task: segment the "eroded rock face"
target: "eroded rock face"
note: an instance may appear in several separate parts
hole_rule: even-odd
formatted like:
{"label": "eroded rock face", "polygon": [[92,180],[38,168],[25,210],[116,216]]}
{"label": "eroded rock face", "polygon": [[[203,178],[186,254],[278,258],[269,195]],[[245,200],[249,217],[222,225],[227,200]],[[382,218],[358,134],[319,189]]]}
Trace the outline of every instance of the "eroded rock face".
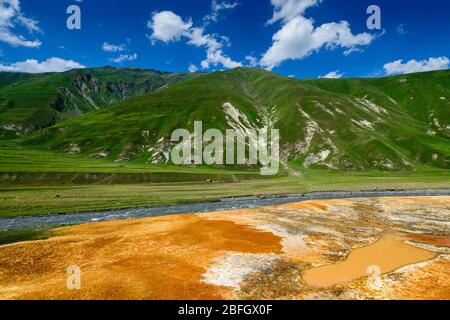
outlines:
{"label": "eroded rock face", "polygon": [[75,88],[76,88],[82,93],[88,89],[88,88],[93,90],[94,91],[98,92],[100,89],[99,82],[97,78],[90,74],[77,74],[74,79],[73,83]]}
{"label": "eroded rock face", "polygon": [[[87,224],[56,230],[56,237],[45,241],[22,243],[0,247],[0,298],[7,299],[212,299],[450,299],[450,197],[408,197],[400,198],[347,199],[312,201],[253,209],[151,218]],[[79,265],[83,276],[82,289],[74,292],[64,286],[66,280],[65,265]],[[326,273],[328,283],[319,277],[312,280],[307,276],[310,271],[338,267]],[[337,276],[343,272],[347,276],[344,280]],[[133,281],[129,281],[129,274],[133,274]]]}
{"label": "eroded rock face", "polygon": [[130,89],[128,84],[122,81],[118,83],[108,83],[107,86],[107,90],[111,93],[119,95],[121,99],[124,99],[129,96],[130,92]]}
{"label": "eroded rock face", "polygon": [[109,155],[109,151],[107,150],[103,150],[101,151],[90,155],[90,157],[92,157],[98,159],[107,158]]}
{"label": "eroded rock face", "polygon": [[71,144],[67,150],[66,151],[67,154],[70,155],[75,155],[81,153],[81,149],[79,145],[77,144]]}
{"label": "eroded rock face", "polygon": [[[142,94],[147,91],[137,88],[135,84],[123,81],[115,82],[107,82],[97,79],[94,75],[87,73],[82,73],[74,76],[71,86],[66,87],[62,86],[57,89],[57,98],[49,105],[58,115],[58,117],[64,119],[73,118],[86,112],[99,109],[105,106],[120,102],[139,93]],[[149,92],[153,88],[148,88]]]}
{"label": "eroded rock face", "polygon": [[13,136],[17,136],[15,137],[26,135],[35,130],[37,130],[35,126],[24,125],[20,124],[3,124],[5,125],[0,125],[0,136],[4,137]]}

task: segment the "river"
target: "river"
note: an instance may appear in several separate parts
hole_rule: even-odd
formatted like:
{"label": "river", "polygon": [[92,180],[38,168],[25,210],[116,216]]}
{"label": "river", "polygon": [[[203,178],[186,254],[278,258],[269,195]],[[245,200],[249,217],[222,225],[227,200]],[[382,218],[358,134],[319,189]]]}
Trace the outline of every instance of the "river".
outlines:
{"label": "river", "polygon": [[17,229],[36,227],[43,227],[67,225],[73,225],[92,222],[122,220],[149,217],[153,217],[177,214],[185,214],[207,212],[218,212],[222,211],[244,209],[314,200],[332,199],[355,198],[414,196],[450,196],[450,189],[441,189],[439,190],[420,190],[376,191],[342,192],[317,192],[300,194],[282,195],[267,195],[231,198],[226,198],[216,202],[209,202],[148,208],[113,210],[108,211],[56,214],[17,217],[0,219],[0,232]]}

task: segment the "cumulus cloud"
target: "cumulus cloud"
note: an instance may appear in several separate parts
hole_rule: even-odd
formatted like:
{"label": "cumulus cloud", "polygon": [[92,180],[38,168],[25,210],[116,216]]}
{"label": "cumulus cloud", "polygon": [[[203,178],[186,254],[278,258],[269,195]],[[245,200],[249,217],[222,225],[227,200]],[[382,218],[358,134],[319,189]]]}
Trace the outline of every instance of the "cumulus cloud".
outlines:
{"label": "cumulus cloud", "polygon": [[271,0],[272,6],[273,4],[274,10],[273,16],[268,22],[268,24],[272,24],[280,20],[287,22],[298,15],[303,15],[306,10],[310,7],[317,5],[321,1],[315,0]]}
{"label": "cumulus cloud", "polygon": [[248,61],[248,66],[251,67],[256,67],[258,64],[258,59],[252,55],[248,55],[244,58]]}
{"label": "cumulus cloud", "polygon": [[17,72],[34,73],[57,72],[62,72],[67,71],[73,69],[78,69],[85,68],[85,66],[76,62],[72,60],[65,60],[57,57],[53,57],[41,62],[34,59],[29,59],[25,61],[12,63],[13,64],[0,64],[0,71]]}
{"label": "cumulus cloud", "polygon": [[427,60],[418,61],[413,59],[405,63],[404,64],[402,59],[388,63],[384,65],[384,69],[387,75],[404,74],[419,72],[433,71],[438,70],[444,70],[449,69],[450,61],[447,57],[443,56],[441,57],[432,57]]}
{"label": "cumulus cloud", "polygon": [[115,58],[111,58],[110,60],[111,62],[119,64],[125,61],[133,61],[137,59],[138,57],[139,56],[135,53],[133,54],[129,54],[131,55],[126,54],[122,54]]}
{"label": "cumulus cloud", "polygon": [[219,19],[221,11],[234,9],[235,8],[241,4],[237,2],[229,3],[231,2],[219,2],[215,0],[213,0],[211,4],[211,13],[203,18],[205,24],[208,24],[212,22],[217,22]]}
{"label": "cumulus cloud", "polygon": [[128,48],[123,44],[117,45],[111,44],[107,42],[104,42],[102,45],[102,47],[103,51],[108,52],[121,52],[126,50]]}
{"label": "cumulus cloud", "polygon": [[185,22],[181,17],[170,11],[162,11],[154,13],[152,19],[148,24],[148,26],[153,32],[150,38],[153,42],[158,40],[167,43],[174,41],[179,41],[182,36],[188,36],[191,28],[193,24],[191,20]]}
{"label": "cumulus cloud", "polygon": [[340,48],[345,49],[344,54],[348,55],[353,52],[361,50],[359,46],[365,46],[370,44],[376,37],[367,33],[363,33],[354,35],[351,30],[349,23],[345,21],[327,23],[315,28],[313,19],[304,17],[303,14],[306,9],[319,3],[317,0],[271,0],[274,7],[274,14],[269,23],[273,23],[280,20],[282,21],[281,29],[274,34],[272,46],[264,53],[260,61],[260,65],[270,70],[278,66],[286,60],[295,60],[302,59],[323,48],[332,49]]}
{"label": "cumulus cloud", "polygon": [[334,71],[330,72],[323,76],[322,76],[318,78],[333,79],[339,79],[343,77],[343,74],[339,72],[341,71],[339,70]]}
{"label": "cumulus cloud", "polygon": [[153,31],[149,38],[154,45],[158,40],[167,43],[181,41],[182,38],[186,39],[188,45],[199,47],[204,47],[206,50],[206,57],[201,63],[202,69],[207,69],[213,66],[223,65],[226,68],[233,68],[241,66],[243,65],[239,62],[234,61],[223,53],[224,46],[229,46],[230,42],[228,38],[210,34],[205,34],[204,28],[198,27],[193,27],[193,24],[191,20],[184,21],[181,17],[170,11],[155,12],[148,26]]}
{"label": "cumulus cloud", "polygon": [[20,7],[20,0],[0,0],[0,41],[8,44],[12,46],[18,46],[34,48],[40,47],[42,43],[38,40],[27,40],[24,36],[17,34],[16,29],[17,27],[21,27],[25,29],[30,33],[38,32],[37,33],[42,32],[37,21],[31,18],[25,16]]}
{"label": "cumulus cloud", "polygon": [[211,65],[213,66],[217,66],[221,65],[226,68],[230,69],[240,67],[242,66],[242,63],[234,61],[230,58],[227,56],[223,54],[222,50],[216,50],[208,48],[207,51],[207,55],[206,59],[201,62],[201,65],[203,69],[208,69]]}
{"label": "cumulus cloud", "polygon": [[198,67],[195,65],[191,63],[188,68],[189,72],[194,73],[198,71]]}

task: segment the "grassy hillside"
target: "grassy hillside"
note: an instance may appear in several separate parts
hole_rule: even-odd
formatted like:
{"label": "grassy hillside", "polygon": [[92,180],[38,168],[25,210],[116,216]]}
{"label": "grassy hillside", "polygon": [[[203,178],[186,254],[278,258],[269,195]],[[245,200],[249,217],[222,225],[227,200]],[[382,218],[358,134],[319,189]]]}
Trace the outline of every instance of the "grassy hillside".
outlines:
{"label": "grassy hillside", "polygon": [[0,72],[0,138],[9,138],[29,133],[35,130],[53,125],[60,120],[73,118],[81,114],[102,108],[108,105],[122,101],[130,97],[147,94],[156,90],[182,81],[196,75],[188,74],[179,74],[163,73],[151,70],[129,69],[117,69],[107,67],[103,68],[73,70],[62,73],[51,73],[35,75],[19,73]]}
{"label": "grassy hillside", "polygon": [[[0,107],[0,121],[7,123],[8,116],[23,124],[38,123],[44,129],[14,139],[0,139],[0,217],[90,211],[216,200],[228,196],[270,194],[324,190],[398,189],[449,188],[450,150],[449,133],[450,71],[445,71],[376,79],[327,79],[299,80],[287,78],[258,69],[240,69],[203,75],[160,74],[151,71],[119,70],[102,68],[47,75],[1,74],[0,88],[4,101],[12,101],[11,108]],[[204,128],[233,129],[243,132],[248,129],[266,127],[280,129],[283,166],[279,177],[261,178],[258,168],[241,167],[173,166],[167,158],[167,154],[173,144],[169,140],[173,129],[186,128],[192,131],[194,121],[203,120]],[[65,100],[63,111],[56,111],[49,103],[58,101],[57,88],[65,86],[70,91],[81,88],[78,95],[73,91],[73,99]],[[35,238],[45,231],[32,229],[5,235],[4,241]],[[121,83],[126,83],[135,96],[121,95]],[[55,125],[44,126],[46,110],[48,115],[55,116]],[[75,105],[87,107],[79,112],[72,112]],[[120,91],[107,90],[112,83]],[[82,85],[77,87],[77,79],[83,79]]]}
{"label": "grassy hillside", "polygon": [[378,98],[383,103],[382,97],[387,95],[399,108],[418,121],[427,123],[431,128],[431,133],[450,138],[450,131],[448,127],[448,119],[450,119],[450,103],[449,99],[450,89],[450,72],[448,71],[440,71],[410,74],[406,76],[400,76],[383,78],[363,79],[342,79],[335,81],[325,79],[311,80],[304,81],[328,91],[353,95],[366,95],[370,94]]}
{"label": "grassy hillside", "polygon": [[151,164],[167,164],[167,151],[171,148],[170,135],[175,128],[186,128],[192,131],[194,121],[202,120],[205,128],[216,128],[222,130],[233,128],[243,131],[247,129],[265,127],[281,129],[281,153],[284,167],[288,170],[303,170],[313,168],[345,170],[411,171],[424,165],[448,169],[450,165],[449,115],[450,91],[450,71],[443,71],[376,79],[332,79],[298,80],[279,76],[262,70],[238,68],[234,70],[203,75],[146,95],[128,99],[98,111],[92,112],[67,121],[62,121],[27,138],[24,145],[52,150],[59,153],[76,154],[93,158],[103,158],[111,162],[125,163],[134,161]]}

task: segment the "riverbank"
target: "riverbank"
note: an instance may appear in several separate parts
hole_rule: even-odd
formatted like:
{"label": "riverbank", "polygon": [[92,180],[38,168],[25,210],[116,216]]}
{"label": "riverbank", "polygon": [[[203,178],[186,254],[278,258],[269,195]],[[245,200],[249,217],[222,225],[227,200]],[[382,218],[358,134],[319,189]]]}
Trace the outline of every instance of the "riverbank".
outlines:
{"label": "riverbank", "polygon": [[411,173],[383,173],[377,172],[355,173],[328,172],[320,170],[316,171],[304,172],[304,177],[277,177],[266,179],[261,179],[227,182],[194,182],[162,183],[71,185],[51,186],[47,185],[35,187],[26,185],[0,188],[0,218],[79,212],[102,211],[132,208],[139,208],[216,201],[226,197],[304,193],[318,191],[336,191],[382,190],[435,189],[450,189],[450,170],[432,171],[426,171]]}
{"label": "riverbank", "polygon": [[[450,196],[438,197],[403,197],[315,200],[249,209],[158,217],[93,223],[57,229],[48,240],[25,242],[0,247],[0,298],[5,299],[450,299],[450,244],[448,233],[450,217]],[[317,286],[316,269],[335,264],[340,271],[344,262],[345,280],[334,279],[323,286]],[[81,290],[68,290],[66,267],[76,265],[81,271]],[[397,263],[385,265],[379,246],[401,258]],[[378,262],[381,273],[374,279],[364,274],[364,268],[370,271]],[[358,249],[369,252],[365,257],[375,257],[361,264]],[[347,272],[346,265],[357,268],[356,272]],[[392,238],[384,240],[385,234]]]}
{"label": "riverbank", "polygon": [[[417,197],[428,196],[450,196],[450,189],[437,189],[435,190],[371,190],[349,191],[320,191],[305,193],[277,194],[263,194],[251,196],[231,197],[219,199],[215,201],[198,202],[189,204],[179,205],[172,205],[135,209],[130,209],[86,212],[59,214],[61,215],[44,215],[4,218],[0,220],[0,233],[16,230],[19,234],[21,229],[25,235],[36,233],[39,234],[39,230],[43,230],[42,233],[46,232],[53,226],[64,226],[95,222],[107,221],[124,220],[149,217],[155,217],[180,214],[185,214],[209,212],[217,212],[243,209],[247,209],[315,200],[349,199],[354,198],[385,197],[403,197],[412,196]],[[25,240],[29,240],[25,236]]]}

